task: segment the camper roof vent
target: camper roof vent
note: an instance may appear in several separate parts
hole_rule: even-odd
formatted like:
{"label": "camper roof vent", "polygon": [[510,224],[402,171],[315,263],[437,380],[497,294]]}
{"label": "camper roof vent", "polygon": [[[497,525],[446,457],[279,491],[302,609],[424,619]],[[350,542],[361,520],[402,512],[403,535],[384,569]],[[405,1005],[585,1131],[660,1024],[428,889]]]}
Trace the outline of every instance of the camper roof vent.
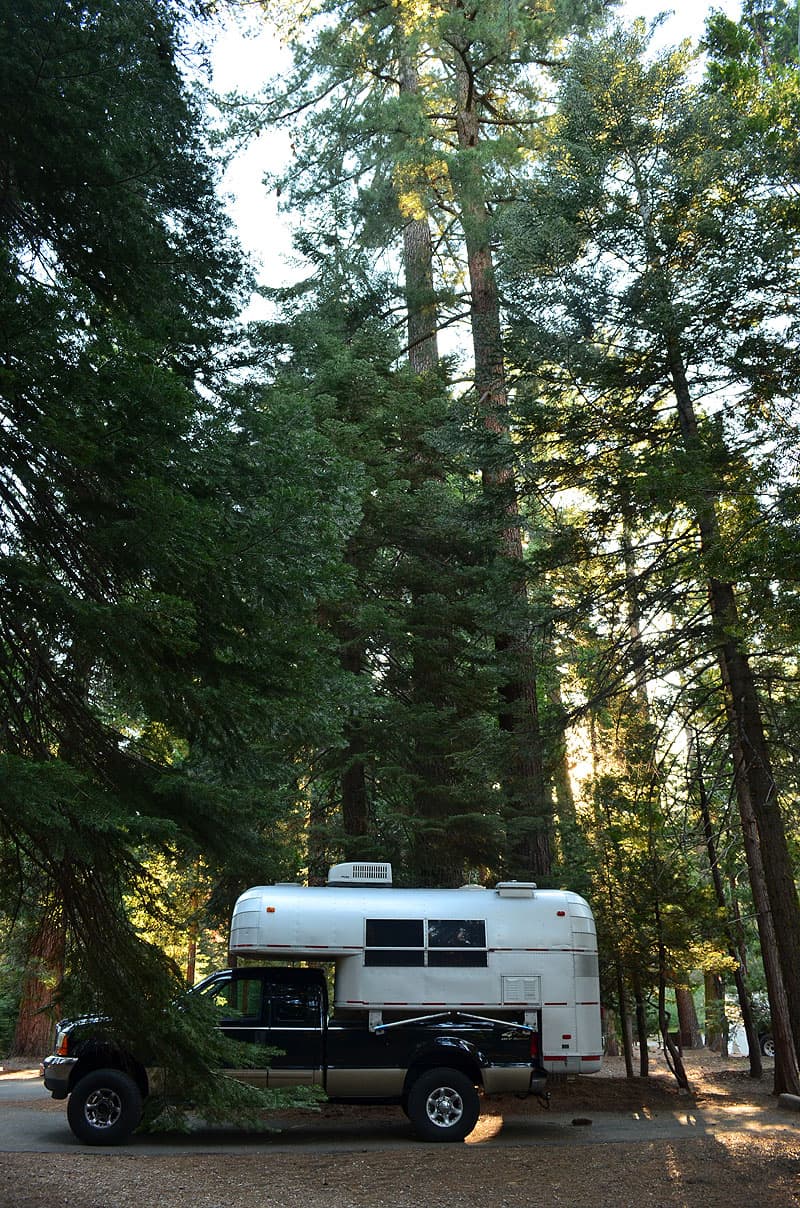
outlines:
{"label": "camper roof vent", "polygon": [[512,881],[497,883],[496,888],[499,896],[519,898],[532,898],[537,887],[533,882]]}
{"label": "camper roof vent", "polygon": [[328,885],[341,886],[351,885],[372,886],[392,886],[392,868],[390,863],[364,862],[349,862],[338,864],[330,867],[328,875]]}

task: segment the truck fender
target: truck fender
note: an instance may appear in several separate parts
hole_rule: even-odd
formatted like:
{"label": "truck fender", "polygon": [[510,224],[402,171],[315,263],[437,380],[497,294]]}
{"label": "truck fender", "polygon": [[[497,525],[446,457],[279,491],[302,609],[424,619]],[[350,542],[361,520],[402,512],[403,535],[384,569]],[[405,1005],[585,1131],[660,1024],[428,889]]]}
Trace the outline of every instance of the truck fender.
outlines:
{"label": "truck fender", "polygon": [[82,1078],[93,1071],[103,1069],[114,1069],[128,1075],[136,1084],[143,1100],[148,1097],[149,1089],[148,1078],[145,1068],[134,1058],[118,1046],[109,1041],[90,1039],[81,1044],[76,1051],[77,1063],[70,1075],[69,1089],[71,1093]]}
{"label": "truck fender", "polygon": [[458,1037],[444,1035],[418,1045],[411,1057],[404,1085],[403,1097],[406,1101],[411,1086],[421,1073],[437,1067],[449,1067],[463,1071],[476,1085],[482,1085],[482,1071],[489,1063],[485,1055],[474,1043]]}

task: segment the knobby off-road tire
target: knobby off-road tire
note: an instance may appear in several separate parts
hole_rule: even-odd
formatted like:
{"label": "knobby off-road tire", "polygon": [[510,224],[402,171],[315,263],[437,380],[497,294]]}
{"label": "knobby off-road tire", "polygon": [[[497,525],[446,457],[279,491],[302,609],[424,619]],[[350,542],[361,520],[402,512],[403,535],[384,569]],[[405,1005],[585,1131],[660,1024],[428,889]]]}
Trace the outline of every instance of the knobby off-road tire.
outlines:
{"label": "knobby off-road tire", "polygon": [[477,1090],[467,1075],[457,1070],[449,1068],[437,1068],[421,1074],[414,1082],[409,1090],[407,1113],[418,1136],[423,1140],[438,1142],[461,1142],[474,1128],[480,1113],[480,1102]]}
{"label": "knobby off-road tire", "polygon": [[68,1123],[75,1136],[81,1141],[90,1145],[107,1146],[120,1144],[127,1140],[138,1125],[142,1114],[142,1096],[137,1084],[124,1072],[112,1069],[101,1069],[87,1074],[79,1081],[71,1093],[67,1105]]}

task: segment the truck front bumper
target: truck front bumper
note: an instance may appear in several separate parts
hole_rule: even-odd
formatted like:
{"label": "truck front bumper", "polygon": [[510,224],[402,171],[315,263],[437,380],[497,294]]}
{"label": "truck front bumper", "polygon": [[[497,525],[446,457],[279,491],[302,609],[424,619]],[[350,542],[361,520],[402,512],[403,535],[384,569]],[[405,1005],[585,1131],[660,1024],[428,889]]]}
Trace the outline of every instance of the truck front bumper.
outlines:
{"label": "truck front bumper", "polygon": [[44,1081],[45,1088],[49,1091],[54,1099],[65,1099],[69,1092],[69,1085],[70,1077],[78,1059],[74,1057],[63,1057],[55,1055],[46,1057],[43,1063]]}

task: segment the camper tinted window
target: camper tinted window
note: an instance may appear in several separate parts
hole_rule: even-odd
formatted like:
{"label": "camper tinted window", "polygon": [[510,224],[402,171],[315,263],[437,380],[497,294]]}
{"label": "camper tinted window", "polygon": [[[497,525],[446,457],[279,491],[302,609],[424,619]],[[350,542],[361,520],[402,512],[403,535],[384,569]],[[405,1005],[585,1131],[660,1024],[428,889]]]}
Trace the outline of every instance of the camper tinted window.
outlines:
{"label": "camper tinted window", "polygon": [[435,949],[428,952],[428,967],[486,967],[488,963],[486,950],[476,949],[457,949],[453,950]]}
{"label": "camper tinted window", "polygon": [[364,964],[369,967],[422,967],[424,963],[424,949],[366,949]]}
{"label": "camper tinted window", "polygon": [[367,919],[366,924],[366,940],[365,965],[388,967],[396,966],[419,967],[424,965],[424,925],[422,920],[384,919]]}
{"label": "camper tinted window", "polygon": [[366,920],[366,948],[385,948],[389,947],[420,948],[424,947],[424,930],[422,920],[384,919],[371,920]]}
{"label": "camper tinted window", "polygon": [[480,948],[486,948],[485,923],[481,920],[430,920],[428,924],[428,945],[432,948],[461,948],[465,947]]}
{"label": "camper tinted window", "polygon": [[484,920],[428,920],[428,967],[487,967],[487,958],[485,924]]}

